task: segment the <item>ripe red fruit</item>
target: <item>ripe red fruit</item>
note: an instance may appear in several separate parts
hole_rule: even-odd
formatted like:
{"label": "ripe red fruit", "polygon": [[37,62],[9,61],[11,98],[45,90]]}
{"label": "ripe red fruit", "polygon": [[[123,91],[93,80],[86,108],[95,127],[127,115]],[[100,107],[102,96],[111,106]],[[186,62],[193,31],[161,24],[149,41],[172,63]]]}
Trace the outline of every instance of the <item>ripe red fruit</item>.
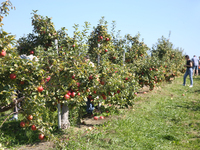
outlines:
{"label": "ripe red fruit", "polygon": [[75,97],[75,94],[77,93],[73,92],[71,93],[71,97]]}
{"label": "ripe red fruit", "polygon": [[152,68],[148,69],[151,71],[152,71]]}
{"label": "ripe red fruit", "polygon": [[105,52],[108,52],[108,49],[105,49]]}
{"label": "ripe red fruit", "polygon": [[30,54],[34,54],[34,51],[30,51]]}
{"label": "ripe red fruit", "polygon": [[32,120],[33,118],[32,114],[31,116],[30,114],[27,118],[28,120]]}
{"label": "ripe red fruit", "polygon": [[120,90],[117,90],[118,95],[120,92]]}
{"label": "ripe red fruit", "polygon": [[155,70],[158,71],[158,69]]}
{"label": "ripe red fruit", "polygon": [[23,85],[24,83],[24,81],[20,81],[20,84]]}
{"label": "ripe red fruit", "polygon": [[38,92],[42,92],[43,91],[43,87],[41,86],[38,87]]}
{"label": "ripe red fruit", "polygon": [[136,92],[133,94],[137,96],[137,93]]}
{"label": "ripe red fruit", "polygon": [[89,80],[92,80],[93,79],[92,74],[90,77],[89,75]]}
{"label": "ripe red fruit", "polygon": [[80,83],[76,83],[78,88],[79,86],[80,88]]}
{"label": "ripe red fruit", "polygon": [[127,76],[125,79],[126,80],[128,80]]}
{"label": "ripe red fruit", "polygon": [[20,128],[21,126],[22,128],[25,127],[25,122],[22,121],[20,124]]}
{"label": "ripe red fruit", "polygon": [[96,94],[98,92],[95,91],[92,93]]}
{"label": "ripe red fruit", "polygon": [[14,74],[10,74],[10,79],[12,80],[16,79],[16,74],[12,73]]}
{"label": "ripe red fruit", "polygon": [[64,96],[66,100],[70,98],[70,95],[66,94],[64,95],[66,96]]}
{"label": "ripe red fruit", "polygon": [[116,59],[116,57],[113,57],[113,59]]}
{"label": "ripe red fruit", "polygon": [[182,96],[185,96],[185,94],[182,94]]}
{"label": "ripe red fruit", "polygon": [[80,96],[82,94],[79,93],[76,95]]}
{"label": "ripe red fruit", "polygon": [[92,95],[89,95],[88,98],[91,99],[92,99]]}
{"label": "ripe red fruit", "polygon": [[72,47],[75,47],[75,44],[73,44]]}
{"label": "ripe red fruit", "polygon": [[90,89],[85,90],[88,92],[90,92]]}
{"label": "ripe red fruit", "polygon": [[111,39],[107,38],[106,37],[106,41],[109,41]]}
{"label": "ripe red fruit", "polygon": [[74,76],[73,74],[72,79],[75,79],[75,75]]}
{"label": "ripe red fruit", "polygon": [[94,116],[94,120],[98,120],[98,116]]}
{"label": "ripe red fruit", "polygon": [[98,38],[102,40],[103,38],[103,36],[101,36]]}
{"label": "ripe red fruit", "polygon": [[2,50],[0,54],[1,58],[2,57],[6,56],[6,51]]}
{"label": "ripe red fruit", "polygon": [[102,86],[103,85],[106,83],[102,81],[100,82]]}
{"label": "ripe red fruit", "polygon": [[104,116],[100,116],[99,119],[104,119]]}
{"label": "ripe red fruit", "polygon": [[106,100],[108,98],[105,96],[103,96],[103,99]]}
{"label": "ripe red fruit", "polygon": [[69,90],[67,93],[70,97],[71,93]]}
{"label": "ripe red fruit", "polygon": [[38,138],[41,140],[43,140],[45,136],[43,134],[39,134]]}
{"label": "ripe red fruit", "polygon": [[51,78],[49,75],[46,79],[47,82],[49,82]]}
{"label": "ripe red fruit", "polygon": [[31,128],[33,131],[37,130],[35,125],[32,125]]}

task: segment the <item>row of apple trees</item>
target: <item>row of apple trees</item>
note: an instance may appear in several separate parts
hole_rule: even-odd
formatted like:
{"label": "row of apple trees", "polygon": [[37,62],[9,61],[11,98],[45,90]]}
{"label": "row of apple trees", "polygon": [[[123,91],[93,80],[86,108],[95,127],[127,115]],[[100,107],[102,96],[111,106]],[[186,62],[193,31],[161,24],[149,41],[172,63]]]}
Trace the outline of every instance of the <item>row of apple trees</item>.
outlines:
{"label": "row of apple trees", "polygon": [[[20,111],[24,117],[20,125],[22,127],[30,126],[32,130],[36,130],[40,132],[39,137],[41,139],[52,137],[51,128],[57,121],[57,117],[54,112],[57,112],[57,103],[62,105],[61,127],[65,129],[69,127],[71,122],[75,119],[80,123],[80,119],[84,115],[86,102],[88,97],[96,106],[100,104],[104,105],[111,104],[114,106],[128,106],[133,104],[139,88],[145,86],[149,86],[151,91],[161,82],[170,80],[184,71],[183,64],[184,63],[182,52],[178,49],[174,49],[172,44],[164,38],[159,39],[158,43],[150,50],[151,56],[148,53],[150,49],[144,43],[139,40],[139,35],[134,37],[127,35],[123,38],[114,33],[115,27],[114,23],[111,33],[108,32],[108,26],[106,21],[102,18],[99,23],[89,35],[90,24],[86,21],[81,32],[79,30],[78,25],[74,25],[74,33],[72,37],[68,35],[64,27],[57,31],[55,29],[51,18],[38,15],[37,11],[33,11],[32,24],[33,28],[33,32],[24,37],[20,38],[14,46],[15,38],[11,35],[1,29],[0,50],[0,83],[0,96],[1,100],[0,105],[0,112],[6,111],[12,108],[22,100],[22,105]],[[19,56],[23,54],[29,55],[31,54],[37,57],[38,61],[21,59]],[[17,98],[16,94],[16,90],[20,92],[23,96],[23,100]],[[11,3],[5,2],[6,7],[2,6],[2,10],[6,10]],[[78,117],[74,117],[75,113]]]}

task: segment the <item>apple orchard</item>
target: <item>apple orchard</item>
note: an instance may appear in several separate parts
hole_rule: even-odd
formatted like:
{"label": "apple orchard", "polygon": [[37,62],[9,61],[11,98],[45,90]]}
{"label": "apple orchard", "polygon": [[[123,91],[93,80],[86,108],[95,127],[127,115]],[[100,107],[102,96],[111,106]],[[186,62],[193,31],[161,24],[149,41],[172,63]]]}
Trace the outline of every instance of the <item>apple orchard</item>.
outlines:
{"label": "apple orchard", "polygon": [[[3,18],[8,15],[9,8],[13,5],[8,1],[2,3],[1,9],[0,24],[1,28],[0,35],[0,100],[0,113],[4,112],[14,108],[20,101],[22,104],[18,113],[23,115],[20,125],[23,128],[30,128],[30,130],[36,131],[40,140],[51,138],[53,135],[51,134],[52,126],[57,125],[57,105],[60,104],[62,108],[61,119],[61,128],[66,129],[70,127],[70,124],[79,124],[81,119],[86,113],[85,109],[87,99],[90,99],[93,103],[103,114],[103,110],[110,112],[108,105],[110,105],[116,109],[133,105],[139,89],[145,86],[152,90],[163,82],[169,81],[184,72],[183,64],[184,62],[182,51],[178,49],[173,49],[173,44],[163,37],[150,49],[145,43],[139,39],[139,35],[131,36],[129,33],[122,38],[117,34],[115,36],[115,23],[113,23],[113,28],[109,33],[107,22],[102,18],[97,26],[91,32],[89,23],[85,22],[83,31],[79,31],[78,25],[74,24],[74,32],[72,38],[67,34],[67,30],[64,27],[59,30],[55,30],[54,25],[50,18],[39,15],[36,10],[32,12],[32,20],[33,32],[17,40],[14,36],[3,30]],[[19,56],[23,54],[29,55],[32,54],[37,57],[38,61],[22,59]],[[24,97],[20,98],[16,98],[16,89]],[[89,55],[89,60],[85,61]],[[98,119],[96,115],[94,119]]]}

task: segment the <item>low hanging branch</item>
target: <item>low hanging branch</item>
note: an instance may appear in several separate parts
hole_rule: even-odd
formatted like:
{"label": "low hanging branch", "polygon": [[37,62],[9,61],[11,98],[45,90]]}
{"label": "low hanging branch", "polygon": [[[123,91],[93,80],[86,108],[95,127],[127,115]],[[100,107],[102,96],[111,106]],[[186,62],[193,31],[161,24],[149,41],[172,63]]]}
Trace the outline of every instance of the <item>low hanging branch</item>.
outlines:
{"label": "low hanging branch", "polygon": [[11,103],[6,106],[4,106],[0,107],[0,113],[3,112],[10,110],[12,108],[17,104],[22,101],[24,100],[22,99],[26,98],[24,96],[22,97],[15,100],[13,100],[15,101]]}
{"label": "low hanging branch", "polygon": [[1,128],[8,118],[13,114],[19,113],[24,111],[20,111],[18,112],[13,112],[7,116],[7,117],[3,122],[0,127]]}

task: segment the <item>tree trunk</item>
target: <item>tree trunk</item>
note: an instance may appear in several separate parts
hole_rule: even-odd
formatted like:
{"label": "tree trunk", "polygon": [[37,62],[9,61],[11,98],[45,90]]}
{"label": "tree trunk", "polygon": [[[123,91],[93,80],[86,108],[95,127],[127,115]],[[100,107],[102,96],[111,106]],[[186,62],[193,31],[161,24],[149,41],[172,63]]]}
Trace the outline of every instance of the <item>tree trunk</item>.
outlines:
{"label": "tree trunk", "polygon": [[61,122],[61,127],[62,129],[66,129],[70,127],[69,116],[69,109],[67,104],[64,104],[62,107]]}

